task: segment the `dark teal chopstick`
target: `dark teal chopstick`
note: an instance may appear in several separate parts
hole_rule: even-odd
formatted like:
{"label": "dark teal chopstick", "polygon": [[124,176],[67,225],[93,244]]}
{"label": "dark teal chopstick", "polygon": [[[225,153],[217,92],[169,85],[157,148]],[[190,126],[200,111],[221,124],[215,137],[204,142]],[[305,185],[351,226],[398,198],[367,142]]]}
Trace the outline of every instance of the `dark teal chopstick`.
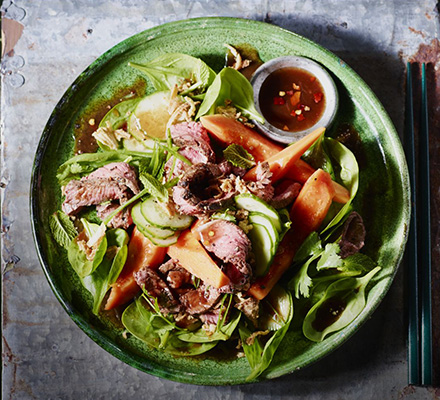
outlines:
{"label": "dark teal chopstick", "polygon": [[421,119],[419,140],[420,156],[419,163],[420,201],[419,205],[423,211],[420,216],[420,255],[421,277],[421,366],[421,385],[432,385],[432,339],[431,302],[431,238],[430,215],[430,181],[429,158],[428,106],[427,97],[426,67],[424,62],[422,65],[422,78]]}
{"label": "dark teal chopstick", "polygon": [[418,270],[417,239],[416,184],[416,172],[414,133],[413,101],[412,84],[412,74],[411,65],[408,61],[407,67],[406,106],[406,112],[404,142],[411,184],[411,193],[412,211],[411,216],[407,250],[408,280],[408,308],[409,312],[408,331],[408,383],[416,385],[420,383],[419,364],[420,360],[419,353],[419,312],[418,289]]}

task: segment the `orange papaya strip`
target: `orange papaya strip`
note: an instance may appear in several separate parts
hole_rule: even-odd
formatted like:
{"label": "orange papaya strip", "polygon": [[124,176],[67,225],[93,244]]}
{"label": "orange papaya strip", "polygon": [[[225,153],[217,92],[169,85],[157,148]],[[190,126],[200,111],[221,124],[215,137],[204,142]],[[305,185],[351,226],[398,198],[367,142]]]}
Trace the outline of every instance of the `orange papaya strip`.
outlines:
{"label": "orange papaya strip", "polygon": [[221,270],[216,263],[210,256],[196,237],[189,229],[180,234],[179,238],[176,244],[170,246],[167,252],[170,257],[178,261],[181,266],[207,284],[212,286],[218,288],[228,284],[230,280]]}
{"label": "orange papaya strip", "polygon": [[273,262],[269,269],[268,273],[262,277],[257,279],[251,286],[248,293],[260,300],[266,296],[291,265],[296,252],[310,233],[317,230],[322,223],[328,211],[335,193],[330,175],[319,168],[305,183],[293,205],[290,214],[292,222],[291,228],[284,237],[279,246]]}
{"label": "orange papaya strip", "polygon": [[[316,170],[307,163],[300,158],[296,163],[292,165],[286,173],[284,177],[285,178],[291,179],[302,184],[304,184],[307,180]],[[343,204],[347,203],[350,199],[350,192],[343,186],[337,182],[333,181],[333,186],[335,191],[335,195],[333,201]]]}
{"label": "orange papaya strip", "polygon": [[253,155],[256,162],[261,162],[273,156],[281,151],[283,147],[274,143],[254,130],[233,119],[220,114],[214,114],[201,117],[200,120],[203,126],[206,128],[213,138],[225,146],[232,144],[236,144],[240,145]]}
{"label": "orange papaya strip", "polygon": [[[308,149],[312,146],[319,137],[324,133],[325,129],[323,127],[315,130],[306,136],[282,150],[278,153],[264,160],[269,163],[269,168],[273,175],[271,179],[274,183],[275,182],[284,176],[292,165],[296,163],[304,153]],[[257,167],[254,167],[245,174],[244,179],[247,180],[256,180],[256,173]]]}
{"label": "orange papaya strip", "polygon": [[135,280],[133,274],[145,266],[156,268],[163,262],[166,254],[166,248],[156,246],[135,227],[128,245],[128,253],[126,262],[118,278],[111,288],[111,291],[105,306],[105,310],[110,310],[131,300],[137,294],[140,289]]}

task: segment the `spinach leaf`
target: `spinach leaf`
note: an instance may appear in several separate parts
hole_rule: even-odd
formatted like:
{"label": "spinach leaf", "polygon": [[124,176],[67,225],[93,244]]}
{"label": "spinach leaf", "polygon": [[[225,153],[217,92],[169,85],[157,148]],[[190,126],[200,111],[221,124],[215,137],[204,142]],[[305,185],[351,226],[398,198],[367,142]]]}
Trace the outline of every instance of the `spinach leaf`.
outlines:
{"label": "spinach leaf", "polygon": [[216,341],[208,343],[191,343],[180,340],[175,331],[170,325],[160,321],[160,317],[152,311],[146,308],[142,303],[142,298],[138,298],[126,308],[122,316],[122,323],[129,332],[136,337],[154,348],[159,348],[171,354],[177,355],[192,356],[201,354],[213,348],[218,342]]}
{"label": "spinach leaf", "polygon": [[251,381],[255,379],[268,368],[273,358],[275,353],[282,341],[285,335],[288,330],[294,314],[293,305],[293,301],[290,292],[285,292],[289,299],[290,303],[290,312],[283,326],[273,333],[273,334],[263,347],[259,337],[255,338],[252,343],[249,343],[249,339],[252,333],[242,322],[239,326],[239,332],[245,354],[251,368],[251,374],[246,379],[246,381]]}
{"label": "spinach leaf", "polygon": [[69,159],[58,168],[57,174],[57,178],[60,185],[63,186],[74,179],[79,179],[84,176],[103,166],[113,162],[122,162],[124,161],[134,165],[138,165],[139,161],[146,158],[150,158],[149,154],[138,152],[131,152],[123,150],[115,150],[113,151],[106,151],[95,153],[86,153],[77,155]]}
{"label": "spinach leaf", "polygon": [[320,168],[329,173],[332,177],[332,179],[335,179],[335,176],[332,163],[326,149],[327,138],[322,134],[315,143],[306,151],[302,157],[304,160],[316,169]]}
{"label": "spinach leaf", "polygon": [[72,221],[65,213],[61,211],[57,211],[49,217],[49,226],[52,234],[55,240],[58,244],[66,249],[68,248],[73,239],[77,236],[77,232]]}
{"label": "spinach leaf", "polygon": [[349,324],[359,315],[366,305],[365,294],[366,287],[375,274],[381,269],[377,267],[363,277],[357,278],[350,278],[340,279],[330,284],[327,288],[324,295],[309,311],[306,316],[303,323],[303,334],[310,340],[317,342],[321,341],[329,334],[337,331],[345,327]]}
{"label": "spinach leaf", "polygon": [[350,191],[350,199],[340,210],[321,233],[321,235],[325,233],[327,238],[332,235],[331,234],[348,215],[351,210],[351,203],[357,192],[359,184],[359,169],[358,164],[354,155],[346,146],[334,139],[330,138],[326,138],[326,146],[332,159],[334,162],[334,169],[337,180],[341,181],[346,188]]}
{"label": "spinach leaf", "polygon": [[98,314],[102,302],[111,284],[115,282],[119,275],[126,261],[128,252],[128,234],[122,229],[113,229],[107,231],[106,235],[108,244],[108,252],[111,252],[111,249],[115,249],[116,253],[113,258],[110,254],[106,254],[99,266],[89,275],[83,278],[82,282],[92,295],[94,299],[93,312]]}
{"label": "spinach leaf", "polygon": [[92,260],[88,260],[84,251],[82,251],[78,245],[78,240],[83,240],[87,242],[92,236],[96,234],[100,226],[96,224],[89,223],[84,219],[82,219],[83,224],[87,233],[83,232],[74,239],[71,242],[67,250],[69,261],[73,268],[80,278],[83,278],[89,275],[98,268],[102,261],[107,250],[107,237],[104,235],[98,247]]}
{"label": "spinach leaf", "polygon": [[186,342],[197,343],[209,343],[215,341],[224,341],[229,340],[233,333],[237,327],[241,317],[241,312],[236,311],[231,318],[229,322],[208,336],[205,330],[201,328],[193,332],[187,331],[183,331],[177,335],[179,339]]}
{"label": "spinach leaf", "polygon": [[215,72],[205,63],[199,59],[185,54],[175,53],[168,53],[158,57],[151,61],[145,64],[129,63],[129,66],[133,67],[144,73],[149,79],[154,87],[158,91],[171,90],[176,85],[180,85],[183,81],[187,80],[191,82],[192,86],[180,94],[187,94],[197,89],[201,92],[212,83],[215,77]]}
{"label": "spinach leaf", "polygon": [[227,67],[222,69],[208,89],[195,119],[207,114],[215,114],[217,107],[225,105],[225,101],[231,101],[236,108],[246,117],[257,120],[264,124],[264,118],[258,112],[255,107],[253,97],[253,89],[249,82],[241,73],[234,69]]}

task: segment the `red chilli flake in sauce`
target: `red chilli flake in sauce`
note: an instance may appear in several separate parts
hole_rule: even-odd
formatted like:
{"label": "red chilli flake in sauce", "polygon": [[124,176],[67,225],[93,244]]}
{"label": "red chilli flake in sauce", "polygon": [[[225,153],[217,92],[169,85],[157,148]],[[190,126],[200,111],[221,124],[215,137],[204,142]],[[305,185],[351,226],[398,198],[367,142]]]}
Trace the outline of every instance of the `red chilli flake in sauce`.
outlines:
{"label": "red chilli flake in sauce", "polygon": [[306,70],[291,67],[280,69],[269,75],[264,82],[260,90],[259,97],[259,101],[262,114],[269,123],[281,130],[293,132],[304,130],[314,125],[321,117],[324,111],[326,104],[322,86],[317,78]]}

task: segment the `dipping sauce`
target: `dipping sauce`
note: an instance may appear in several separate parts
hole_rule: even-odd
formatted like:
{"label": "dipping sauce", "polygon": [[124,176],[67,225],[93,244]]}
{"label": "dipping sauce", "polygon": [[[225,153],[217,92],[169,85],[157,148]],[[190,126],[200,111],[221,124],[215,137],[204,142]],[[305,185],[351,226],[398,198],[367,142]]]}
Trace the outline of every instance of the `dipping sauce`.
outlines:
{"label": "dipping sauce", "polygon": [[318,79],[306,70],[292,67],[285,67],[277,70],[271,73],[262,84],[259,95],[260,109],[265,119],[271,124],[277,128],[285,131],[294,132],[302,131],[311,127],[321,118],[325,109],[326,101],[323,89]]}

